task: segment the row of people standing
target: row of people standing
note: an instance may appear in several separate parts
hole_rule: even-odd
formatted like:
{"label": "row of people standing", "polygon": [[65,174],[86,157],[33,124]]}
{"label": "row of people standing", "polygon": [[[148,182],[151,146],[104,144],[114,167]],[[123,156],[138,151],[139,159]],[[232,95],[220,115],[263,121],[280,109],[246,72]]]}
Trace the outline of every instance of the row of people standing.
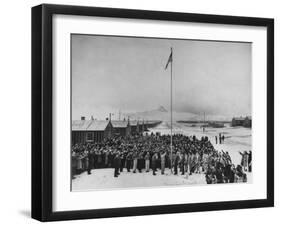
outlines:
{"label": "row of people standing", "polygon": [[[179,170],[182,176],[186,174],[186,178],[193,173],[205,173],[206,182],[207,184],[222,183],[228,183],[247,182],[247,175],[244,171],[243,167],[240,165],[235,166],[232,162],[231,158],[228,152],[220,151],[222,152],[215,151],[209,154],[205,153],[202,158],[200,155],[191,153],[182,153],[178,152],[173,154],[171,160],[170,169],[172,168],[174,174],[177,175]],[[167,152],[155,153],[152,156],[151,161],[149,152],[145,154],[145,162],[146,168],[145,172],[149,172],[150,167],[150,161],[153,175],[157,175],[157,170],[160,169],[162,175],[165,173],[166,165],[166,158],[168,154]],[[119,152],[116,156],[116,163],[114,172],[114,176],[117,177],[123,170],[119,171],[120,169],[121,160],[118,161],[119,157]],[[134,159],[136,167],[138,166],[139,158],[135,157]],[[141,173],[143,169],[139,168],[137,172]],[[133,172],[136,173],[136,169],[137,168],[133,167]],[[130,172],[130,169],[127,168],[127,171]],[[158,164],[160,159],[160,167]],[[168,162],[170,159],[168,157]]]}
{"label": "row of people standing", "polygon": [[147,151],[143,153],[138,154],[137,152],[130,152],[125,156],[126,161],[124,162],[124,154],[119,152],[116,154],[114,162],[115,162],[114,167],[115,168],[114,177],[118,176],[121,171],[122,173],[124,168],[127,168],[127,172],[139,173],[152,171],[152,174],[155,175],[159,168],[162,175],[165,174],[165,170],[170,169],[176,175],[180,172],[183,176],[186,172],[188,176],[194,173],[201,173],[206,171],[208,162],[207,154],[204,154],[202,158],[197,151],[197,153],[185,152],[187,153],[177,151],[172,154],[168,151],[166,151],[151,153]]}
{"label": "row of people standing", "polygon": [[225,136],[220,133],[219,134],[218,136],[215,136],[215,143],[217,144],[220,143],[218,144],[223,144],[225,140]]}

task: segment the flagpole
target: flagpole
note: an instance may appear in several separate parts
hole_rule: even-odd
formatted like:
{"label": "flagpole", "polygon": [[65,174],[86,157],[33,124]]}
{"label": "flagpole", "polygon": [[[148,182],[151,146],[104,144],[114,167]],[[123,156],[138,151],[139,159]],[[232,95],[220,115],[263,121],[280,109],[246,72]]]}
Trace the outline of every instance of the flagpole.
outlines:
{"label": "flagpole", "polygon": [[172,89],[173,85],[172,80],[172,72],[173,66],[172,68],[173,62],[173,50],[171,46],[171,57],[172,55],[171,62],[171,72],[170,70],[171,74],[170,91],[171,91],[170,100],[170,112],[171,112],[170,116],[171,116],[170,120],[171,126],[170,125],[171,131],[170,145],[171,153],[171,172],[172,170],[172,163],[173,153],[172,148],[173,150],[173,143],[172,145],[173,137],[172,139],[173,133],[172,135],[173,130],[172,132],[173,124],[172,126],[173,110],[173,103],[172,98],[173,100],[172,96],[173,98]]}

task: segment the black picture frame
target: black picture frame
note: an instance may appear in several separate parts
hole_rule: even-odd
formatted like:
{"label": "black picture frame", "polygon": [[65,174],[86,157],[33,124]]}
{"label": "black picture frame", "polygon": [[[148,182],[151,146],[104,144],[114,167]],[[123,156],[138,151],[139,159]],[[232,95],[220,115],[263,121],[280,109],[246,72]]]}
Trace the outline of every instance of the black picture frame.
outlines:
{"label": "black picture frame", "polygon": [[[73,6],[43,4],[32,8],[32,218],[43,221],[71,220],[75,219],[98,218],[144,215],[204,211],[238,209],[264,207],[270,207],[274,206],[274,20],[266,18],[240,17],[234,16],[211,15],[169,12],[136,10],[126,9]],[[267,199],[262,199],[252,200],[201,203],[189,204],[177,204],[154,206],[85,210],[79,210],[56,212],[52,210],[52,111],[52,88],[52,18],[54,14],[92,16],[118,18],[138,19],[203,23],[236,25],[259,26],[267,28]]]}

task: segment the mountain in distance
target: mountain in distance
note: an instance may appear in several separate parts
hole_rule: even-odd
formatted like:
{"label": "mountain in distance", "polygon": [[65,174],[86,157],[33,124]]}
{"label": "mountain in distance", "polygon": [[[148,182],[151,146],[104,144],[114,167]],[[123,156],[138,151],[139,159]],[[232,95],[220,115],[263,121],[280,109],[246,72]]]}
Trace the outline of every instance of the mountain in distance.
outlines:
{"label": "mountain in distance", "polygon": [[168,112],[163,106],[159,106],[158,109],[155,110],[158,110],[160,112]]}
{"label": "mountain in distance", "polygon": [[[170,121],[170,111],[168,111],[165,107],[161,106],[158,107],[158,108],[151,110],[140,112],[131,113],[127,113],[126,116],[133,120],[153,120]],[[193,119],[198,115],[191,113],[185,113],[181,112],[181,113],[173,111],[173,120],[182,120]]]}
{"label": "mountain in distance", "polygon": [[[131,120],[151,120],[170,121],[171,116],[169,111],[164,107],[163,106],[159,106],[158,108],[141,112],[129,113],[125,114],[127,118],[129,116]],[[202,121],[205,119],[204,118],[203,114],[196,114],[188,112],[179,112],[173,111],[173,120],[176,121]],[[229,117],[218,115],[206,115],[205,120],[207,121],[229,121],[230,119]]]}

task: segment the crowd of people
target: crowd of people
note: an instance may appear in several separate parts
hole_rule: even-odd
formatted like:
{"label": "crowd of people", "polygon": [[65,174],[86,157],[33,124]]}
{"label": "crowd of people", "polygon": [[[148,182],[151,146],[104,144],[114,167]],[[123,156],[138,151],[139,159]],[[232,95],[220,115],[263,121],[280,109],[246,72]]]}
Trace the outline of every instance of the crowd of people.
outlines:
{"label": "crowd of people", "polygon": [[175,175],[179,174],[188,176],[194,174],[204,173],[207,184],[221,183],[247,182],[246,170],[250,171],[251,159],[251,153],[243,152],[241,165],[234,165],[228,152],[220,151],[216,150],[207,137],[203,137],[199,139],[195,136],[187,136],[179,134],[175,134],[172,138],[173,142],[171,151],[170,135],[153,134],[148,135],[139,135],[124,137],[118,137],[105,140],[99,143],[92,143],[76,144],[72,146],[72,177],[86,170],[89,175],[94,169],[105,168],[114,168],[113,176],[117,177],[125,170],[132,173],[143,173],[152,172],[153,175],[161,174],[165,174],[165,170],[170,170]]}

